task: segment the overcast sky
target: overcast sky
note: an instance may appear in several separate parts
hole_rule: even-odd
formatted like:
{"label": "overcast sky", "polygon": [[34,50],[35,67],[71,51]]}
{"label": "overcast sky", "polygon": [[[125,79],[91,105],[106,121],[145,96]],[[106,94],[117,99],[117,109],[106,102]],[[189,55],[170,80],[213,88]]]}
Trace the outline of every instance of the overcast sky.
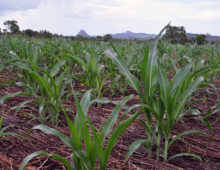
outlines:
{"label": "overcast sky", "polygon": [[129,30],[133,32],[158,33],[170,20],[172,25],[179,26],[184,26],[187,32],[196,33],[209,33],[213,35],[220,35],[220,0],[0,0],[0,28],[4,28],[3,22],[7,20],[17,20],[21,30],[27,29],[29,28],[37,31],[46,29],[53,33],[56,33],[66,35],[76,35],[80,29],[84,29],[89,35],[103,35],[107,33],[117,33]]}

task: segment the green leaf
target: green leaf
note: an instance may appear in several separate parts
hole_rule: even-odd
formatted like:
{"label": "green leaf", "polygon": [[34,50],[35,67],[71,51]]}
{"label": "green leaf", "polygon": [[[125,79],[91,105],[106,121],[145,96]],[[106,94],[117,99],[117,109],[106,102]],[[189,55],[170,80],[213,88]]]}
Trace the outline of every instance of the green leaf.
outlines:
{"label": "green leaf", "polygon": [[159,90],[159,94],[165,106],[165,109],[166,107],[168,113],[169,113],[170,105],[170,88],[168,80],[163,69],[162,68],[162,67],[159,63],[158,65],[158,72],[159,88],[160,86]]}
{"label": "green leaf", "polygon": [[49,74],[53,77],[59,73],[60,67],[64,65],[66,61],[64,60],[59,61],[55,66],[54,64],[54,66],[50,71],[50,73]]}
{"label": "green leaf", "polygon": [[33,158],[37,156],[47,156],[48,154],[44,151],[40,150],[42,151],[37,151],[25,157],[25,158],[22,162],[19,168],[19,170],[24,170],[25,167],[29,161]]}
{"label": "green leaf", "polygon": [[81,66],[83,70],[86,70],[86,66],[87,67],[84,61],[82,60],[78,57],[77,57],[70,55],[66,55],[68,54],[64,55],[67,56],[71,58],[75,61]]}
{"label": "green leaf", "polygon": [[177,157],[184,156],[189,156],[194,157],[200,160],[201,162],[202,160],[202,158],[198,155],[191,153],[180,153],[175,155],[174,155],[169,158],[168,160],[169,162],[172,158],[173,159]]}
{"label": "green leaf", "polygon": [[65,76],[66,70],[62,71],[62,72],[55,80],[56,86],[60,89],[63,82]]}
{"label": "green leaf", "polygon": [[71,144],[68,137],[64,134],[57,130],[53,128],[51,128],[45,125],[37,125],[32,128],[34,129],[40,130],[47,134],[51,134],[56,136],[66,145],[71,148]]}
{"label": "green leaf", "polygon": [[93,125],[92,124],[92,123],[89,117],[88,118],[88,123],[91,129],[92,133],[94,137],[94,142],[93,140],[94,144],[94,147],[91,153],[94,161],[94,165],[96,162],[96,155],[98,155],[99,159],[99,161],[101,161],[103,157],[103,152],[102,147],[99,136],[98,135]]}
{"label": "green leaf", "polygon": [[202,81],[204,81],[204,79],[201,75],[197,80],[190,84],[183,94],[180,99],[180,101],[176,108],[174,113],[175,113],[174,117],[173,118],[174,121],[177,120],[182,108],[184,107],[185,103],[186,103],[188,98],[190,97],[193,92],[197,90],[197,88]]}
{"label": "green leaf", "polygon": [[23,137],[23,136],[15,133],[9,132],[3,132],[1,129],[0,133],[0,137],[7,136],[16,136],[24,138]]}
{"label": "green leaf", "polygon": [[92,169],[91,163],[90,162],[87,157],[86,157],[82,151],[81,152],[79,147],[78,149],[73,142],[74,141],[69,140],[69,138],[62,133],[55,129],[49,127],[45,125],[37,125],[33,127],[33,129],[37,129],[42,131],[47,134],[51,134],[56,136],[66,145],[71,148],[75,155],[77,155],[78,159],[79,157],[80,159],[86,167],[86,168],[91,169]]}
{"label": "green leaf", "polygon": [[33,79],[34,78],[35,79],[42,90],[45,89],[47,92],[49,87],[46,81],[36,72],[31,71],[30,73]]}
{"label": "green leaf", "polygon": [[175,136],[169,143],[168,148],[176,141],[178,140],[183,136],[191,134],[197,133],[201,134],[206,135],[206,133],[202,131],[196,130],[188,130],[190,131],[185,131]]}
{"label": "green leaf", "polygon": [[218,112],[220,112],[220,106],[216,108],[213,113],[214,114]]}
{"label": "green leaf", "polygon": [[65,167],[69,170],[74,170],[73,166],[72,168],[68,161],[61,156],[62,155],[56,154],[48,154],[48,156],[53,158],[63,163]]}
{"label": "green leaf", "polygon": [[24,170],[25,167],[29,161],[33,158],[37,156],[48,156],[58,160],[59,161],[63,163],[68,170],[73,170],[73,169],[70,164],[69,164],[67,160],[63,159],[62,156],[61,156],[57,154],[49,154],[44,151],[40,150],[42,151],[37,151],[31,154],[26,157],[25,158],[22,162],[20,167],[19,170]]}
{"label": "green leaf", "polygon": [[3,114],[0,118],[0,131],[1,129],[3,117]]}
{"label": "green leaf", "polygon": [[104,169],[105,169],[107,162],[109,156],[112,150],[112,149],[116,143],[116,142],[118,138],[131,123],[135,120],[142,110],[141,108],[140,110],[139,110],[133,115],[123,122],[116,127],[116,128],[110,137],[108,141],[108,143],[106,149],[104,151],[104,156],[103,161],[100,167]]}
{"label": "green leaf", "polygon": [[75,119],[76,127],[80,128],[79,129],[79,134],[81,139],[82,138],[84,141],[86,153],[87,154],[89,155],[91,150],[91,139],[90,135],[89,130],[86,123],[86,117],[84,112],[75,93],[74,92],[74,96],[77,109],[77,114]]}
{"label": "green leaf", "polygon": [[176,74],[175,75],[172,79],[171,82],[171,89],[172,95],[173,97],[175,93],[177,88],[181,86],[181,82],[182,84],[188,74],[192,66],[193,65],[189,64],[183,68]]}
{"label": "green leaf", "polygon": [[132,111],[134,109],[145,105],[142,104],[135,104],[133,105],[126,110],[126,113],[125,111],[121,117],[120,116],[119,123],[124,119],[126,115]]}
{"label": "green leaf", "polygon": [[20,92],[11,93],[4,96],[0,99],[0,105],[1,105],[7,100],[11,98],[19,95],[23,95],[27,94],[27,93],[19,91]]}
{"label": "green leaf", "polygon": [[130,86],[135,89],[138,93],[139,95],[140,93],[140,85],[138,81],[129,71],[129,70],[126,65],[124,61],[115,55],[112,51],[108,50],[106,50],[105,53],[108,57],[112,59],[117,65],[121,73],[125,76],[126,76],[127,79]]}
{"label": "green leaf", "polygon": [[32,100],[27,100],[21,103],[17,106],[12,107],[10,110],[12,110],[16,109],[16,113],[22,108],[26,107],[26,103],[27,104],[32,102]]}
{"label": "green leaf", "polygon": [[103,98],[99,98],[91,101],[91,105],[94,103],[99,103],[104,104],[112,102],[113,101]]}
{"label": "green leaf", "polygon": [[74,143],[75,147],[81,149],[81,142],[80,138],[79,133],[77,130],[77,129],[70,119],[69,118],[66,113],[64,109],[63,109],[65,116],[67,120],[68,128],[69,128],[72,141]]}
{"label": "green leaf", "polygon": [[126,154],[125,161],[126,162],[131,155],[132,155],[134,151],[138,149],[141,145],[147,142],[147,140],[145,139],[140,139],[135,141],[129,146],[128,150],[129,148],[129,152]]}
{"label": "green leaf", "polygon": [[[157,44],[160,38],[162,33],[169,25],[169,24],[165,26],[156,37],[154,41],[151,46],[150,50],[147,57],[147,55],[145,55],[144,60],[142,66],[141,73],[142,77],[141,78],[143,83],[144,89],[144,95],[146,95],[145,99],[149,100],[153,95],[155,91],[157,82],[157,49]],[[145,103],[148,104],[150,103]]]}
{"label": "green leaf", "polygon": [[91,96],[91,91],[93,90],[90,90],[86,91],[86,92],[83,96],[80,102],[80,104],[84,113],[85,113],[85,117],[86,116],[89,108],[91,104],[90,100]]}
{"label": "green leaf", "polygon": [[114,125],[118,119],[118,116],[121,109],[127,101],[131,99],[133,95],[131,95],[126,97],[125,97],[114,109],[108,118],[101,132],[102,136],[100,140],[101,140],[101,143],[103,146],[104,142],[104,141],[107,135],[111,132]]}

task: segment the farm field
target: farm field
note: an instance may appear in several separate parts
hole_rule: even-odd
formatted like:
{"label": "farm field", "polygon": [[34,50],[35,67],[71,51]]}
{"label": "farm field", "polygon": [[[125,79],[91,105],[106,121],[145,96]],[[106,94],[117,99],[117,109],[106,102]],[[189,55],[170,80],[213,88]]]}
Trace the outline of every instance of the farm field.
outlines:
{"label": "farm field", "polygon": [[26,162],[26,169],[136,169],[220,169],[220,102],[219,98],[220,88],[220,45],[216,44],[196,45],[197,44],[175,45],[159,40],[159,35],[153,42],[147,41],[112,41],[106,42],[94,40],[82,41],[75,41],[56,38],[50,39],[30,38],[11,36],[2,36],[0,40],[0,169],[18,169],[25,157],[35,152],[35,157]]}

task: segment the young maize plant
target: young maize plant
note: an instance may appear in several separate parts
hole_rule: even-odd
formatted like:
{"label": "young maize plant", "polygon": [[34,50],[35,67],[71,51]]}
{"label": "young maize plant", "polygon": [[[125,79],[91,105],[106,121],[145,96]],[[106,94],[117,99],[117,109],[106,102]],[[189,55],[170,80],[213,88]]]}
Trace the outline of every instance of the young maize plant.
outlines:
{"label": "young maize plant", "polygon": [[[26,92],[17,92],[8,94],[0,99],[0,104],[2,104],[8,99],[15,96],[22,95],[33,96],[34,98],[23,102],[17,106],[16,106],[11,109],[16,109],[16,113],[20,109],[24,107],[31,107],[34,111],[36,109],[28,105],[31,103],[35,103],[39,105],[38,112],[38,116],[32,115],[34,119],[38,119],[43,122],[50,120],[53,124],[58,124],[59,120],[58,121],[59,114],[62,110],[63,105],[62,103],[63,99],[67,93],[66,90],[67,85],[69,85],[72,80],[72,78],[65,75],[66,74],[65,70],[61,73],[59,73],[61,67],[65,64],[65,60],[62,60],[56,64],[52,69],[48,70],[41,68],[37,68],[38,71],[34,71],[30,69],[29,65],[24,61],[22,65],[22,70],[26,73],[21,77],[16,76],[20,81],[15,83],[16,85],[24,88]],[[27,80],[25,77],[32,78]],[[20,65],[17,66],[20,67]]]}
{"label": "young maize plant", "polygon": [[96,99],[96,95],[99,98],[101,98],[103,94],[102,91],[102,89],[106,81],[113,73],[110,73],[105,76],[103,76],[104,70],[104,65],[102,65],[99,63],[100,57],[96,52],[94,49],[86,49],[88,50],[84,50],[82,55],[85,57],[81,58],[80,58],[76,56],[73,54],[65,54],[64,56],[72,59],[73,60],[81,67],[82,71],[81,73],[78,73],[74,75],[75,78],[85,85],[86,85],[89,90],[92,89],[94,94],[91,96]]}
{"label": "young maize plant", "polygon": [[[102,123],[99,129],[96,131],[87,113],[90,105],[97,101],[95,100],[91,101],[91,90],[85,93],[82,98],[80,103],[78,100],[78,97],[74,94],[77,111],[77,113],[73,123],[66,114],[65,114],[67,121],[70,133],[70,138],[57,130],[41,124],[33,127],[33,129],[37,129],[42,131],[47,134],[51,134],[56,136],[66,145],[71,148],[72,152],[70,156],[70,163],[64,158],[60,155],[56,154],[49,154],[44,151],[38,151],[31,154],[26,157],[21,164],[20,170],[23,170],[27,164],[32,158],[40,155],[43,156],[48,156],[58,160],[63,163],[65,167],[69,170],[91,170],[99,168],[101,170],[105,169],[111,152],[113,148],[116,143],[118,138],[124,131],[137,117],[141,110],[140,108],[135,114],[120,123],[115,127],[114,126],[118,119],[120,111],[129,99],[131,99],[132,95],[124,98],[114,109],[104,124]],[[64,109],[63,112],[66,113]],[[90,136],[93,135],[93,138]]]}
{"label": "young maize plant", "polygon": [[[186,103],[191,101],[190,100],[192,93],[196,91],[199,85],[203,82],[204,78],[201,75],[197,78],[193,78],[198,74],[199,70],[192,73],[190,72],[192,65],[190,64],[181,69],[172,79],[173,80],[168,80],[166,75],[161,65],[158,60],[157,55],[157,44],[160,37],[163,31],[167,28],[169,24],[165,26],[156,38],[149,51],[145,55],[142,62],[140,77],[140,82],[131,74],[124,61],[111,51],[106,51],[106,55],[110,57],[117,65],[120,71],[127,79],[129,85],[137,91],[143,107],[145,115],[145,120],[138,118],[143,124],[146,130],[147,135],[148,139],[141,139],[136,141],[129,147],[129,151],[126,157],[126,161],[136,149],[143,144],[146,146],[149,156],[151,156],[151,150],[152,144],[157,144],[157,159],[158,161],[162,151],[162,156],[164,161],[168,161],[168,151],[169,147],[177,140],[181,137],[189,134],[196,133],[205,134],[204,132],[200,131],[191,130],[183,132],[179,134],[173,138],[171,134],[174,124],[186,113]],[[199,159],[201,159],[199,156],[191,153],[180,153],[169,158],[170,159],[179,156],[193,156]],[[163,148],[161,148],[161,141],[164,141],[165,143]],[[154,117],[157,122],[153,123],[152,117]],[[143,86],[143,91],[140,90]]]}

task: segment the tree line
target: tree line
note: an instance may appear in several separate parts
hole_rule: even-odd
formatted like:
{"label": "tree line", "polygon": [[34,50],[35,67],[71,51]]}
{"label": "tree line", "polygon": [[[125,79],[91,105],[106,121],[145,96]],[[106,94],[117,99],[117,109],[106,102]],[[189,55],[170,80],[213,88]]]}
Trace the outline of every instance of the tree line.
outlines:
{"label": "tree line", "polygon": [[[35,31],[31,29],[26,29],[22,31],[20,29],[17,21],[15,20],[8,20],[3,23],[6,28],[1,30],[1,27],[0,30],[0,35],[3,34],[19,34],[30,37],[41,37],[45,38],[60,37],[66,38],[74,40],[74,39],[79,40],[85,39],[84,40],[90,39],[94,39],[108,41],[112,39],[112,36],[109,34],[104,35],[103,37],[101,36],[97,36],[96,38],[92,37],[83,37],[79,35],[75,36],[66,36],[55,34],[53,34],[46,30]],[[170,43],[175,44],[180,43],[178,44],[193,43],[197,43],[199,46],[208,42],[206,39],[206,35],[202,34],[198,34],[194,37],[192,38],[188,38],[186,32],[185,28],[182,26],[179,27],[170,25],[167,29],[165,35],[163,36],[163,40],[169,41]]]}
{"label": "tree line", "polygon": [[3,23],[6,28],[2,29],[0,27],[0,34],[4,34],[9,35],[7,34],[16,35],[22,35],[30,37],[41,37],[45,38],[60,37],[64,37],[63,35],[53,34],[46,30],[35,31],[31,29],[26,29],[21,31],[17,21],[15,20],[8,20]]}

